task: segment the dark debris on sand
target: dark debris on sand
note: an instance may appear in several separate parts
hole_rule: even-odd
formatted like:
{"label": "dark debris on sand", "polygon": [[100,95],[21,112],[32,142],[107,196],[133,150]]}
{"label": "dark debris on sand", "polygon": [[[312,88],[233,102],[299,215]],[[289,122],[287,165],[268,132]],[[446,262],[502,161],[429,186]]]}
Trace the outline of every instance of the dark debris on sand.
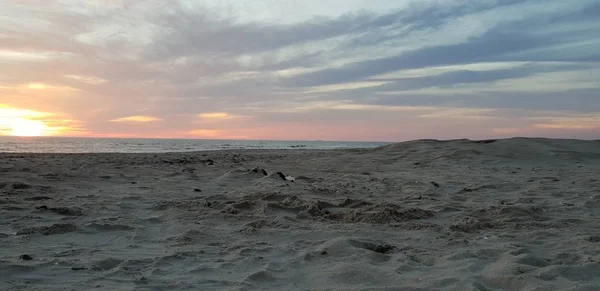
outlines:
{"label": "dark debris on sand", "polygon": [[39,206],[35,209],[46,210],[57,213],[58,214],[70,216],[79,216],[83,215],[83,214],[82,210],[78,208],[64,207],[49,207],[45,205],[41,205],[43,206]]}
{"label": "dark debris on sand", "polygon": [[31,185],[19,182],[16,182],[12,184],[12,189],[17,190],[29,189],[33,187]]}
{"label": "dark debris on sand", "polygon": [[255,167],[252,171],[257,173],[261,173],[265,176],[269,175],[268,174],[267,171],[259,167]]}
{"label": "dark debris on sand", "polygon": [[19,257],[19,258],[23,260],[33,260],[33,257],[27,254],[24,254]]}
{"label": "dark debris on sand", "polygon": [[67,223],[57,223],[59,224],[54,224],[50,226],[42,226],[26,228],[18,231],[16,234],[19,235],[29,235],[39,233],[46,235],[59,234],[67,233],[76,231],[77,227],[73,224]]}
{"label": "dark debris on sand", "polygon": [[49,200],[53,198],[46,196],[36,196],[32,197],[25,198],[22,200],[29,201],[34,201]]}

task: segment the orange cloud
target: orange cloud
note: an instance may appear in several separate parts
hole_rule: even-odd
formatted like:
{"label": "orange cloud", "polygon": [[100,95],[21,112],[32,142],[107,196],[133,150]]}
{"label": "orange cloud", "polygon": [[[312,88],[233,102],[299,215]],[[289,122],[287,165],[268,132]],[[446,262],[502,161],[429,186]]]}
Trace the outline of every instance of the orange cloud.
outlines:
{"label": "orange cloud", "polygon": [[33,90],[46,91],[49,93],[56,93],[72,91],[79,91],[78,89],[66,86],[58,86],[45,83],[37,82],[32,82],[24,85],[21,85],[21,91],[22,89]]}
{"label": "orange cloud", "polygon": [[453,119],[463,119],[482,120],[486,120],[497,119],[496,117],[487,115],[486,114],[492,113],[496,110],[492,109],[486,109],[464,108],[438,108],[437,110],[424,114],[420,115],[420,117],[427,118]]}
{"label": "orange cloud", "polygon": [[0,61],[17,62],[23,62],[28,61],[26,62],[37,61],[46,61],[52,59],[52,54],[47,52],[41,53],[33,53],[20,51],[8,50],[0,49]]}
{"label": "orange cloud", "polygon": [[580,115],[566,116],[550,117],[532,118],[530,119],[539,122],[532,125],[535,128],[547,129],[568,130],[581,130],[600,129],[600,115],[594,114],[578,114]]}
{"label": "orange cloud", "polygon": [[29,83],[27,86],[28,89],[37,90],[42,90],[47,88],[47,86],[43,83]]}
{"label": "orange cloud", "polygon": [[311,102],[290,102],[282,106],[273,105],[267,104],[261,107],[252,107],[247,109],[266,112],[281,113],[299,113],[327,110],[348,111],[363,111],[402,112],[408,112],[429,111],[438,109],[437,107],[419,106],[388,106],[382,105],[360,104],[351,103],[346,101],[315,101]]}
{"label": "orange cloud", "polygon": [[114,119],[110,120],[112,122],[152,122],[161,121],[162,119],[150,116],[137,115],[135,116],[131,116]]}
{"label": "orange cloud", "polygon": [[75,80],[85,83],[93,85],[101,84],[107,82],[107,80],[100,78],[92,76],[74,75],[65,75],[64,77]]}
{"label": "orange cloud", "polygon": [[199,117],[205,119],[229,119],[233,117],[231,114],[224,112],[213,112],[211,113],[204,113],[198,114]]}
{"label": "orange cloud", "polygon": [[205,113],[197,114],[199,115],[197,116],[204,120],[226,120],[243,118],[247,118],[248,116],[235,115],[225,112],[209,112]]}
{"label": "orange cloud", "polygon": [[235,115],[227,112],[207,112],[205,113],[201,113],[197,115],[200,119],[197,123],[216,123],[221,122],[238,120],[248,118],[252,118],[249,116]]}
{"label": "orange cloud", "polygon": [[557,129],[576,130],[600,129],[600,124],[534,124],[533,126],[537,128],[548,129]]}

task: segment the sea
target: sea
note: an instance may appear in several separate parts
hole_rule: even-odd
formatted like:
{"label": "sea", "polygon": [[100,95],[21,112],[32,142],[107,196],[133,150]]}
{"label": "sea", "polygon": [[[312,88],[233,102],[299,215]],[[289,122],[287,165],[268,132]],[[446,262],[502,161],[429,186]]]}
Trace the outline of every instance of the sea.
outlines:
{"label": "sea", "polygon": [[200,139],[157,139],[103,138],[79,138],[57,137],[24,137],[0,136],[0,153],[149,153],[172,152],[184,152],[218,150],[237,149],[337,149],[360,148],[372,148],[390,144],[387,142],[357,142],[335,141],[291,141],[269,140],[222,140]]}

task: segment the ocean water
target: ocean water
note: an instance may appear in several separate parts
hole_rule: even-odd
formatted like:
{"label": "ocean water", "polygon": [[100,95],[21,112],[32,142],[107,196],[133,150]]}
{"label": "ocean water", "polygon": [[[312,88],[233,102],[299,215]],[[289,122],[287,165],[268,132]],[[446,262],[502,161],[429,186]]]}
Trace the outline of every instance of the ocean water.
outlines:
{"label": "ocean water", "polygon": [[16,137],[2,136],[0,140],[0,152],[17,153],[144,153],[177,152],[234,149],[332,149],[355,148],[371,148],[389,144],[382,142],[348,142],[326,141],[293,141],[227,140],[205,140],[183,139],[133,139],[111,138],[76,138],[54,137]]}

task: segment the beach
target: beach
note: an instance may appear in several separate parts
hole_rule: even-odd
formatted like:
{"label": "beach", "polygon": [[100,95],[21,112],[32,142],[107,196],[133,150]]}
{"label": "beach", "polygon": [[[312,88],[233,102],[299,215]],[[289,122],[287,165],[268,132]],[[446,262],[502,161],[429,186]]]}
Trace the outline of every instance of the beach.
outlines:
{"label": "beach", "polygon": [[175,153],[113,153],[57,154],[5,153],[0,156],[0,290],[412,290],[469,290],[488,291],[511,290],[600,290],[600,141],[516,138],[484,141],[456,140],[448,141],[420,140],[367,149],[311,150],[306,149],[234,150]]}

